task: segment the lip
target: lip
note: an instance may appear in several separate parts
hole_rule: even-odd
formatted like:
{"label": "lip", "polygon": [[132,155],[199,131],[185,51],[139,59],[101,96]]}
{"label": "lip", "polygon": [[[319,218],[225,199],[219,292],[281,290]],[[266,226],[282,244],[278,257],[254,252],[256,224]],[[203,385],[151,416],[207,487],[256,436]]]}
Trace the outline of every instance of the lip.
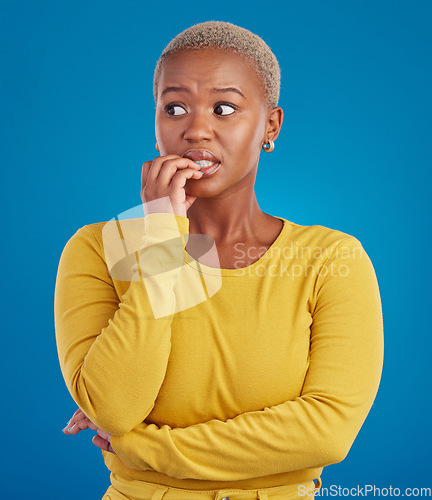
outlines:
{"label": "lip", "polygon": [[211,161],[214,163],[220,163],[220,161],[211,151],[204,149],[191,149],[187,151],[183,154],[183,158],[187,158],[195,162],[199,162],[200,160],[204,160]]}
{"label": "lip", "polygon": [[217,164],[210,167],[207,167],[207,169],[201,168],[201,170],[203,173],[201,179],[208,177],[214,174],[220,167],[221,163],[219,161]]}

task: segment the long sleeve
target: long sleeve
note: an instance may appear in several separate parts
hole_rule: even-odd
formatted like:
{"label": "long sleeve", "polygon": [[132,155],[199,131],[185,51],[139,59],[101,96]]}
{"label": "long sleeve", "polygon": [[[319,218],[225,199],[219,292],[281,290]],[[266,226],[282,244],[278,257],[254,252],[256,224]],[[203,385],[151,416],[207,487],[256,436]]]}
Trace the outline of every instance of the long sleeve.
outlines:
{"label": "long sleeve", "polygon": [[383,359],[383,325],[380,295],[374,268],[368,256],[357,239],[350,236],[334,248],[314,280],[308,299],[312,320],[310,331],[310,355],[309,366],[300,397],[257,411],[242,413],[225,421],[215,419],[182,428],[143,423],[122,437],[113,436],[111,443],[118,456],[131,469],[144,470],[150,465],[153,469],[176,478],[233,481],[315,467],[321,467],[344,460],[373,403],[380,381]]}
{"label": "long sleeve", "polygon": [[97,238],[89,225],[78,230],[67,243],[60,258],[55,291],[55,319],[56,339],[60,365],[67,387],[76,403],[96,425],[113,435],[124,435],[145,419],[152,409],[166,372],[171,346],[171,324],[175,308],[174,288],[184,257],[184,240],[182,236],[189,232],[189,222],[186,217],[165,213],[151,213],[144,218],[140,249],[132,254],[134,264],[129,266],[131,273],[126,281],[131,281],[126,292],[119,298],[104,257],[108,250]]}

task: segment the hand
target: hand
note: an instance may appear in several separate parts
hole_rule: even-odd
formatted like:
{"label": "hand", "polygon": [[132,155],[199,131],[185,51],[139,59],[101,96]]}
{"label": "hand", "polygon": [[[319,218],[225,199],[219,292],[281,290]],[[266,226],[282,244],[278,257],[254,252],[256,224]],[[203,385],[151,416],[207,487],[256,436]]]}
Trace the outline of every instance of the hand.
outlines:
{"label": "hand", "polygon": [[97,431],[98,435],[94,436],[92,440],[93,444],[102,449],[109,452],[116,454],[111,445],[111,435],[105,431],[96,426],[84,413],[79,407],[78,409],[74,414],[63,431],[66,434],[76,434],[85,429],[89,428],[93,430]]}
{"label": "hand", "polygon": [[145,211],[144,215],[157,212],[170,213],[186,216],[187,211],[196,199],[194,196],[187,195],[184,188],[187,180],[191,178],[200,179],[203,174],[199,172],[200,166],[192,160],[175,155],[167,155],[155,158],[153,161],[148,161],[143,164],[141,179],[141,198],[144,203],[159,201],[151,204],[151,207],[145,205]]}

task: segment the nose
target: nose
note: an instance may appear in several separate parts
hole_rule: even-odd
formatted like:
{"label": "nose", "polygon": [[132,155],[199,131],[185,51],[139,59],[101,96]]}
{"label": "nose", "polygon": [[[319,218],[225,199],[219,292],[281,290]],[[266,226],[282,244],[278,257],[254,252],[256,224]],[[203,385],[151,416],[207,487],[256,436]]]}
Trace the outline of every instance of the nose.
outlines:
{"label": "nose", "polygon": [[205,141],[213,140],[214,134],[212,123],[212,116],[210,111],[203,109],[195,109],[189,113],[188,119],[187,119],[183,136],[186,141],[193,143],[199,143]]}

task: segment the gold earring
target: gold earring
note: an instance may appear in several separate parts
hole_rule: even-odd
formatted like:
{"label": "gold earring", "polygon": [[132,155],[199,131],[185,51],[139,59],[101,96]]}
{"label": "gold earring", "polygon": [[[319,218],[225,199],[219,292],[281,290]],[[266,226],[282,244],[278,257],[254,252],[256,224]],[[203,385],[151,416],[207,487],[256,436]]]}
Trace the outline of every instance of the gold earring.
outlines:
{"label": "gold earring", "polygon": [[157,142],[156,143],[155,147],[158,152],[160,152],[160,150],[159,150]]}
{"label": "gold earring", "polygon": [[266,143],[263,143],[262,148],[265,152],[270,153],[274,150],[274,141],[270,140],[268,142],[268,146],[266,146]]}

